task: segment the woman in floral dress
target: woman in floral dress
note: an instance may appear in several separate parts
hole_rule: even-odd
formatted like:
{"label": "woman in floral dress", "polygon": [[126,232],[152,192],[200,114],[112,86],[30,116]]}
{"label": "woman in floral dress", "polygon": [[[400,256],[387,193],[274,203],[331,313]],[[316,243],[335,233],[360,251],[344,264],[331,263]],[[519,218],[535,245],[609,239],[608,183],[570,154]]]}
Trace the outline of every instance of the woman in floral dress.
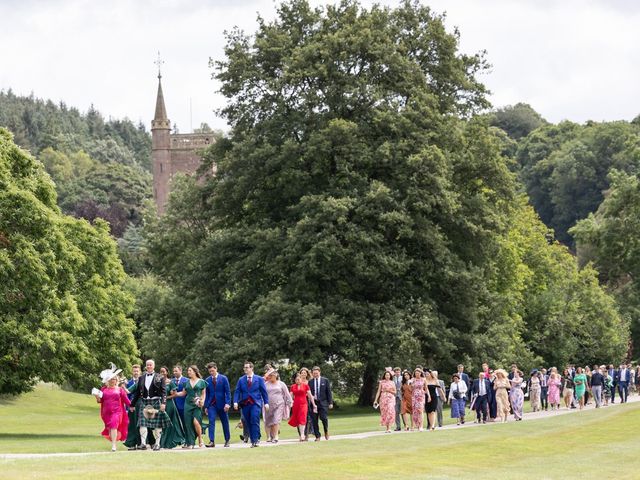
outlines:
{"label": "woman in floral dress", "polygon": [[419,432],[423,430],[425,397],[425,378],[424,380],[422,369],[416,368],[414,371],[414,377],[411,385],[412,389],[412,414],[413,428],[418,428]]}
{"label": "woman in floral dress", "polygon": [[386,427],[386,433],[391,433],[391,427],[395,422],[396,387],[392,379],[392,371],[386,370],[383,374],[382,378],[379,383],[374,402],[374,407],[380,405],[381,425]]}
{"label": "woman in floral dress", "polygon": [[497,406],[497,418],[500,418],[503,423],[507,421],[510,410],[510,405],[508,392],[511,387],[506,371],[503,369],[497,369],[494,373],[496,377],[493,384]]}
{"label": "woman in floral dress", "polygon": [[551,406],[551,410],[558,410],[560,405],[560,395],[561,377],[557,372],[557,368],[553,367],[550,372],[549,378],[547,383],[548,387],[548,402]]}
{"label": "woman in floral dress", "polygon": [[520,372],[516,369],[514,372],[513,378],[511,380],[511,385],[510,396],[511,404],[514,416],[516,421],[522,420],[523,413],[523,409],[524,395],[521,387],[522,387],[523,378],[521,377]]}

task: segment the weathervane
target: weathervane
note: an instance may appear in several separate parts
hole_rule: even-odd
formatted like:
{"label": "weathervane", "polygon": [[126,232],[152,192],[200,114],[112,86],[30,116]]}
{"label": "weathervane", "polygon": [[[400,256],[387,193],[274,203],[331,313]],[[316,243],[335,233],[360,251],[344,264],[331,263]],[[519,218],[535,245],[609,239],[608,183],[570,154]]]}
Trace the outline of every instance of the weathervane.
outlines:
{"label": "weathervane", "polygon": [[165,61],[161,60],[160,52],[158,50],[158,57],[156,61],[153,63],[156,64],[158,67],[158,77],[160,80],[161,76],[161,67],[164,62]]}

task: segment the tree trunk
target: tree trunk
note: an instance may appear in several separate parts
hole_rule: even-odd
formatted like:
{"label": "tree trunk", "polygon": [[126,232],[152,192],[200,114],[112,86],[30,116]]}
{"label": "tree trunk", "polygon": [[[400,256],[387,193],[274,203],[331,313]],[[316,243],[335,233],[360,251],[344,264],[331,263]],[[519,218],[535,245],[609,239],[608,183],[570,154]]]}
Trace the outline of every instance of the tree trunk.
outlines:
{"label": "tree trunk", "polygon": [[376,379],[375,370],[367,365],[363,374],[363,382],[359,396],[357,404],[360,406],[372,406],[376,385]]}

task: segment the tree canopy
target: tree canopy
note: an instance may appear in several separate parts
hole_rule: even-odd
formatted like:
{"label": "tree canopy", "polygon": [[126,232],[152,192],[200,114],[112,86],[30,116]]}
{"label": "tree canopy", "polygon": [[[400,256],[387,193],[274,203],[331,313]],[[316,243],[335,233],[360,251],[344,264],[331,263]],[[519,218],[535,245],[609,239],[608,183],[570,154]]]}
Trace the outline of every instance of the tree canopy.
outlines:
{"label": "tree canopy", "polygon": [[[360,365],[363,379],[360,401],[367,404],[379,368],[396,361],[436,364],[446,370],[462,359],[477,367],[482,360],[535,362],[556,359],[537,344],[541,334],[551,338],[557,327],[579,334],[576,324],[586,308],[577,296],[595,292],[592,313],[622,325],[611,299],[600,290],[593,271],[578,272],[571,256],[559,246],[548,247],[548,230],[539,226],[514,228],[523,212],[515,178],[501,154],[505,142],[484,118],[472,115],[488,106],[484,88],[475,76],[486,67],[482,55],[459,54],[457,32],[447,33],[442,17],[416,2],[403,1],[398,8],[362,8],[354,0],[314,10],[305,0],[283,2],[274,21],[260,20],[254,37],[235,30],[228,35],[226,59],[214,65],[228,103],[222,112],[233,127],[230,135],[209,148],[202,171],[206,180],[176,179],[167,214],[148,226],[149,253],[155,270],[172,288],[147,284],[147,291],[159,290],[183,306],[173,341],[186,347],[184,358],[204,363],[214,354],[219,361],[238,366],[246,357],[258,361],[285,359],[298,363],[327,362],[338,371]],[[552,316],[540,292],[555,289],[558,309]],[[569,273],[571,281],[542,280],[543,269],[554,267],[559,278]],[[163,346],[142,337],[143,351],[161,351]],[[602,356],[623,354],[618,338]],[[538,247],[546,252],[547,261],[533,262]],[[535,226],[536,216],[530,209],[525,215]],[[156,321],[142,312],[142,325]],[[541,329],[536,336],[525,331],[534,325]],[[581,313],[567,313],[568,305]]]}
{"label": "tree canopy", "polygon": [[4,372],[0,379],[0,393],[18,393],[29,389],[35,380],[62,382],[67,381],[76,386],[95,384],[95,373],[112,362],[125,367],[135,359],[137,351],[133,336],[133,322],[127,316],[132,307],[132,299],[123,289],[124,273],[106,223],[98,220],[93,227],[88,222],[63,215],[57,206],[54,186],[41,164],[14,144],[8,131],[0,128],[0,299],[0,368]]}

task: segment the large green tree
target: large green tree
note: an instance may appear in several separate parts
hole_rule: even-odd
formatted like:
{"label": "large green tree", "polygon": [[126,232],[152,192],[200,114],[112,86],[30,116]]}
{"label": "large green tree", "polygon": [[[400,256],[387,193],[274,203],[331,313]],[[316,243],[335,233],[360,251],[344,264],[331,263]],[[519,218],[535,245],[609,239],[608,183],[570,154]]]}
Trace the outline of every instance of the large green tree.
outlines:
{"label": "large green tree", "polygon": [[97,372],[112,362],[124,367],[135,359],[137,351],[133,336],[133,322],[126,316],[132,307],[132,298],[123,289],[124,273],[106,223],[98,220],[93,227],[85,221],[62,215],[57,205],[54,186],[40,163],[13,143],[9,132],[0,128],[0,369],[4,372],[0,379],[0,393],[17,393],[27,390],[37,379],[58,382],[68,381],[77,387],[95,383]]}

